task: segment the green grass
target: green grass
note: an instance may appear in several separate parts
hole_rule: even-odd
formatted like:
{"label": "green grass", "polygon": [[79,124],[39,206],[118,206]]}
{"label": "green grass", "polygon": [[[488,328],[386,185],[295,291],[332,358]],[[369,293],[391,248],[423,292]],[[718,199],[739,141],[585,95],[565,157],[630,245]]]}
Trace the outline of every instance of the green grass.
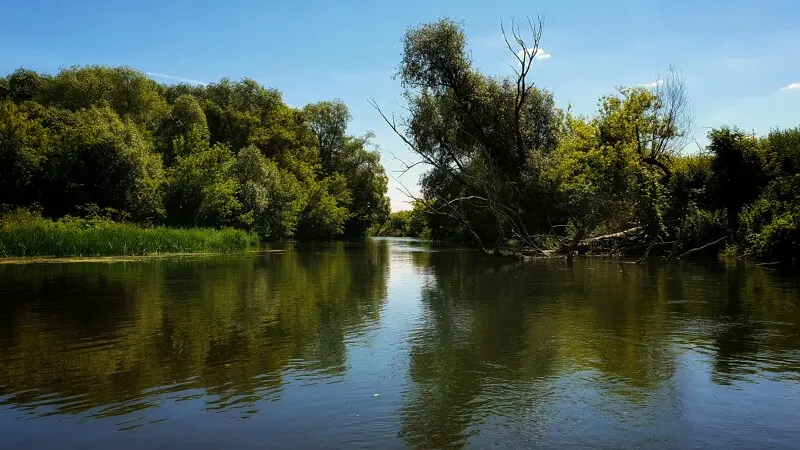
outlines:
{"label": "green grass", "polygon": [[21,220],[4,220],[0,227],[0,257],[71,256],[118,256],[151,255],[173,253],[233,252],[247,249],[253,241],[252,236],[243,231],[229,228],[219,229],[186,229],[162,227],[146,227],[130,224],[99,220],[70,219],[55,221],[33,216],[28,216]]}

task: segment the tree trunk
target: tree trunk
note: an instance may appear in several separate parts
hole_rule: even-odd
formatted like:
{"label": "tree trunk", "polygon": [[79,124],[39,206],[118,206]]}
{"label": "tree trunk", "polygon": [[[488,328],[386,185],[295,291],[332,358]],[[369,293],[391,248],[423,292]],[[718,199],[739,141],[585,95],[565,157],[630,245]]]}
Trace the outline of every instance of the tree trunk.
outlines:
{"label": "tree trunk", "polygon": [[573,257],[573,254],[577,249],[579,245],[583,240],[586,234],[585,229],[582,228],[578,230],[566,249],[566,254],[568,261],[571,261]]}
{"label": "tree trunk", "polygon": [[496,222],[496,232],[497,234],[494,247],[494,252],[496,256],[501,256],[502,236],[502,224],[499,215],[495,214]]}
{"label": "tree trunk", "polygon": [[686,217],[688,213],[688,201],[682,208],[681,222],[680,222],[678,234],[676,238],[670,253],[666,259],[672,260],[677,254],[678,248],[683,238],[685,225],[686,221]]}

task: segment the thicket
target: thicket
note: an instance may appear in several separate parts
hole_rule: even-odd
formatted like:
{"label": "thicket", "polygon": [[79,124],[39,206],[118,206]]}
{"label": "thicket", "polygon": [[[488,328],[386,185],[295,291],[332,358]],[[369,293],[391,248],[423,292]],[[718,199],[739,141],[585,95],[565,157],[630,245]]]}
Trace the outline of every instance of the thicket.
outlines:
{"label": "thicket", "polygon": [[[709,131],[707,148],[689,150],[693,129],[689,95],[679,73],[672,67],[649,87],[622,87],[599,100],[596,114],[586,117],[558,108],[551,93],[530,81],[542,34],[542,22],[529,22],[529,33],[514,25],[504,35],[517,64],[510,76],[499,77],[484,75],[473,65],[462,25],[446,19],[410,29],[405,35],[403,55],[398,74],[406,98],[405,115],[395,117],[375,108],[416,157],[407,167],[421,164],[428,168],[420,180],[421,190],[413,215],[421,214],[433,240],[471,240],[485,251],[496,254],[615,253],[676,258],[724,253],[761,261],[790,261],[800,255],[800,129],[776,130],[761,138],[734,128],[723,127]],[[411,213],[393,215],[385,230],[406,230]]]}
{"label": "thicket", "polygon": [[249,78],[234,82],[227,79],[204,86],[158,84],[141,72],[129,68],[92,66],[68,68],[53,76],[22,69],[0,79],[0,205],[39,208],[44,218],[80,217],[87,208],[112,209],[120,221],[147,226],[234,228],[257,233],[261,239],[320,239],[364,237],[373,225],[383,223],[388,214],[387,179],[371,134],[355,136],[346,133],[351,114],[341,101],[324,101],[296,109],[285,104],[279,91],[263,87]]}

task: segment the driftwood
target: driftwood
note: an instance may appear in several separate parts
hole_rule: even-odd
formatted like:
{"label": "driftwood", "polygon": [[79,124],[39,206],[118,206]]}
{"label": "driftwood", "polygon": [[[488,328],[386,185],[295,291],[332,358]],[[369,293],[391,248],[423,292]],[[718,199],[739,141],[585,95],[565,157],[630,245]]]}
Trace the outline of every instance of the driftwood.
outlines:
{"label": "driftwood", "polygon": [[699,247],[691,249],[683,253],[676,258],[680,259],[693,253],[704,250],[710,247],[718,244],[723,241],[727,239],[727,235],[721,238],[709,243]]}
{"label": "driftwood", "polygon": [[[641,227],[634,227],[629,229],[604,235],[582,239],[576,244],[572,250],[576,250],[580,253],[585,253],[595,244],[601,244],[605,242],[615,242],[615,247],[617,242],[627,239],[641,230]],[[612,253],[617,252],[614,249]]]}
{"label": "driftwood", "polygon": [[[490,256],[521,261],[543,257],[565,256],[569,259],[579,253],[579,249],[585,249],[592,244],[607,240],[628,238],[642,230],[642,227],[634,227],[629,229],[613,233],[579,240],[574,249],[564,245],[561,249],[544,249],[525,247],[514,250],[503,249],[499,250],[482,248],[483,253]],[[640,264],[649,257],[654,247],[677,244],[678,240],[670,241],[656,240],[624,248],[623,252],[638,248],[646,248],[644,254],[630,263]],[[676,259],[680,259],[718,244],[728,238],[726,236],[699,247],[691,249],[679,255]],[[673,259],[671,255],[666,259]]]}
{"label": "driftwood", "polygon": [[629,235],[641,230],[641,227],[636,227],[618,232],[600,236],[585,239],[580,242],[580,244],[588,245],[588,244],[606,239],[623,238],[627,237]]}

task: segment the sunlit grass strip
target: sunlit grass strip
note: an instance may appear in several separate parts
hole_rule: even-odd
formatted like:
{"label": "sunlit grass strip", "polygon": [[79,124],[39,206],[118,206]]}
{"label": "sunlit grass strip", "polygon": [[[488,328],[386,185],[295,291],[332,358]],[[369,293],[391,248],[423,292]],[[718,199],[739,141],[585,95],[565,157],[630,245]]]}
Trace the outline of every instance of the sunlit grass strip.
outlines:
{"label": "sunlit grass strip", "polygon": [[161,227],[144,228],[136,225],[110,222],[102,223],[87,228],[73,223],[54,222],[46,219],[40,219],[24,224],[17,224],[13,227],[0,228],[0,257],[65,256],[126,256],[174,253],[233,252],[247,249],[253,241],[252,237],[244,231],[229,228],[219,229],[184,229]]}

